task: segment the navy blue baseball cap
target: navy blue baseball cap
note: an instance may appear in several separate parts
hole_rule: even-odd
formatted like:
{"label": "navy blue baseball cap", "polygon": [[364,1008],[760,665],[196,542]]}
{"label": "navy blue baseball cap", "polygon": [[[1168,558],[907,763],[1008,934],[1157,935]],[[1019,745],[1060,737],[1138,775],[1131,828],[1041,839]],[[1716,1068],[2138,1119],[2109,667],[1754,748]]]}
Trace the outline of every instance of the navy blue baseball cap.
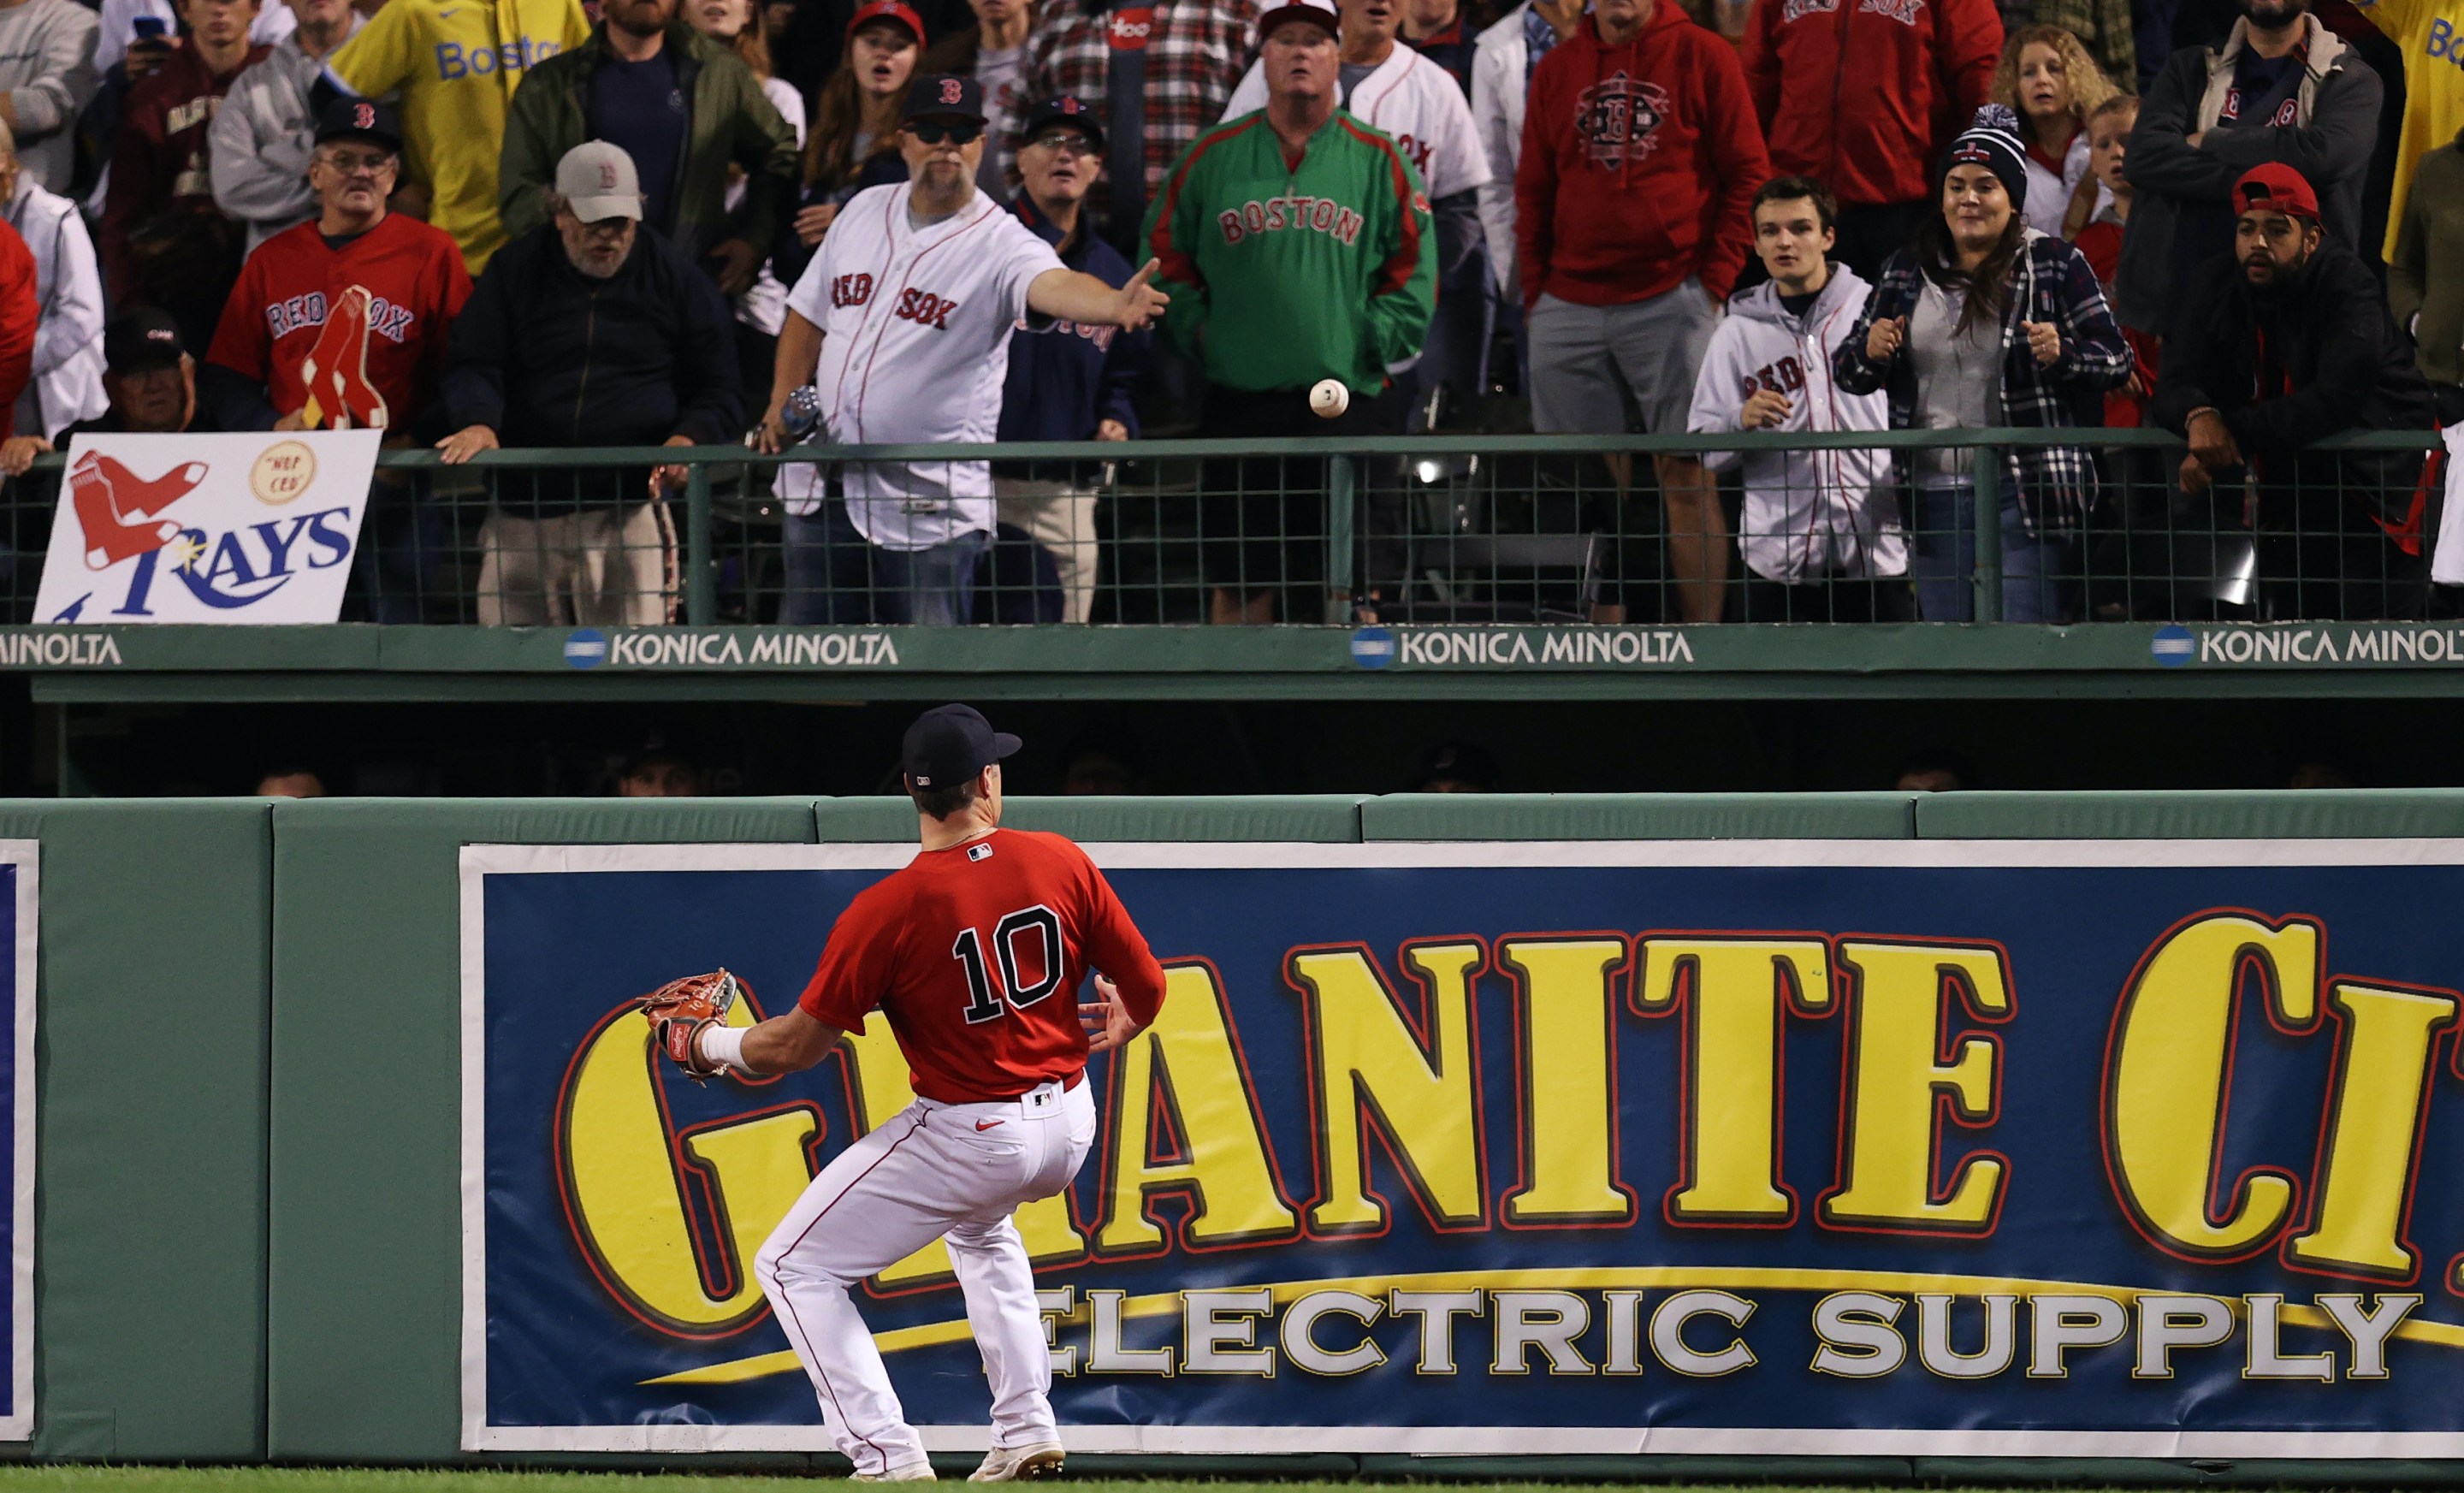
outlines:
{"label": "navy blue baseball cap", "polygon": [[917,789],[947,788],[971,780],[986,766],[1017,752],[1023,743],[1017,736],[995,732],[983,715],[969,706],[955,703],[932,709],[918,717],[905,734],[901,767],[909,781]]}
{"label": "navy blue baseball cap", "polygon": [[1104,137],[1097,111],[1074,97],[1059,96],[1031,104],[1019,133],[1021,141],[1032,141],[1049,126],[1057,123],[1068,125],[1081,131],[1098,152],[1104,148]]}
{"label": "navy blue baseball cap", "polygon": [[364,139],[399,156],[403,150],[401,126],[393,109],[379,101],[340,97],[328,103],[319,119],[314,140],[319,145],[337,139]]}
{"label": "navy blue baseball cap", "polygon": [[928,75],[914,79],[911,86],[903,116],[905,121],[932,118],[960,118],[982,121],[986,119],[980,84],[972,77],[957,75]]}

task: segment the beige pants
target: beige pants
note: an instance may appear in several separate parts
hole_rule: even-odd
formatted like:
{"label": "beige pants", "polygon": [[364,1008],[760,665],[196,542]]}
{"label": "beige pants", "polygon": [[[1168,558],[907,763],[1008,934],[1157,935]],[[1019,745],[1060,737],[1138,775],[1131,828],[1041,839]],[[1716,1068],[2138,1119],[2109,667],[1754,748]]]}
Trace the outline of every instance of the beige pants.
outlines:
{"label": "beige pants", "polygon": [[649,502],[614,508],[587,509],[532,519],[493,511],[482,525],[477,616],[483,626],[659,626],[671,621],[675,583],[675,538],[664,503]]}
{"label": "beige pants", "polygon": [[1085,625],[1090,617],[1098,562],[1094,493],[1056,481],[995,477],[999,521],[1023,531],[1054,558],[1065,599],[1065,622]]}

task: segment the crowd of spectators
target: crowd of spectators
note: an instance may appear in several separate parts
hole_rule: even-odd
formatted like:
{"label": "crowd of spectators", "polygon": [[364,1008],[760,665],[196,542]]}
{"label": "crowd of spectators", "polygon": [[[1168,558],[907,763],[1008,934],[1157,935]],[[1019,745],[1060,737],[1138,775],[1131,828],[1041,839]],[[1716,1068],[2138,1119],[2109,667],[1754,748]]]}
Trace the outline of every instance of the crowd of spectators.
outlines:
{"label": "crowd of spectators", "polygon": [[[483,450],[954,440],[1130,441],[1163,429],[1251,441],[1468,428],[1512,406],[1540,433],[1661,435],[2051,428],[2079,433],[1980,457],[1971,448],[1777,450],[1601,461],[1571,527],[1621,535],[1638,496],[1657,502],[1658,577],[1595,598],[1590,618],[1616,622],[1643,595],[1669,620],[1970,620],[1978,536],[1997,535],[2005,620],[2178,615],[2180,582],[2107,584],[2178,564],[2176,527],[2243,538],[2262,616],[2417,617],[2464,574],[2464,516],[2445,526],[2441,451],[2319,449],[2344,431],[2464,432],[2464,0],[0,0],[0,472],[84,431],[376,428],[460,466]],[[787,621],[1090,621],[1106,565],[1092,463],[781,468]],[[493,470],[478,540],[480,622],[660,624],[674,615],[680,467]],[[1258,454],[1206,466],[1195,547],[1218,623],[1328,620],[1325,467]],[[882,342],[840,220],[859,199],[919,244],[991,216],[1001,315],[957,342]],[[433,485],[387,474],[371,497],[357,591],[371,620],[418,621],[449,536]],[[1352,616],[1406,604],[1413,511],[1371,467]],[[2152,424],[2178,435],[2173,454],[2100,441],[2098,430]],[[1349,393],[1331,422],[1310,408],[1327,380]],[[902,397],[851,401],[849,372]]]}

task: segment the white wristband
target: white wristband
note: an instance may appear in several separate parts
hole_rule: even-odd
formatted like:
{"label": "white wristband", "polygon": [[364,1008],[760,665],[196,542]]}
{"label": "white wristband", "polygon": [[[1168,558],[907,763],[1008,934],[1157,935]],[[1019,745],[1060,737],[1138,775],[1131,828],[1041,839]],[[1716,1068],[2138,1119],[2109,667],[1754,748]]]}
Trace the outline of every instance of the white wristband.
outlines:
{"label": "white wristband", "polygon": [[742,1049],[747,1029],[715,1024],[702,1029],[697,1041],[697,1051],[706,1062],[745,1073],[752,1071],[745,1062]]}

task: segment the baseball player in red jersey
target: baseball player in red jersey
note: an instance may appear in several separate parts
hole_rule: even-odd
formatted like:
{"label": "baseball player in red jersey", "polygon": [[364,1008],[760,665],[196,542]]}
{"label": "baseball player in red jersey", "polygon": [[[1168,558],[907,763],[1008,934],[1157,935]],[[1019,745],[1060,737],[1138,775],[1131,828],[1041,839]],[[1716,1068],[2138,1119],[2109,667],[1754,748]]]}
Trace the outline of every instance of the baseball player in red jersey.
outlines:
{"label": "baseball player in red jersey", "polygon": [[[1019,1206],[1067,1190],[1095,1139],[1095,1106],[1084,1074],[1088,1054],[1124,1044],[1154,1021],[1165,991],[1163,971],[1101,873],[1078,846],[1058,835],[1001,829],[1001,759],[1021,745],[967,706],[946,705],[921,715],[905,736],[903,772],[918,809],[922,850],[909,866],[861,892],[838,920],[796,1009],[737,1030],[703,1013],[657,1020],[660,1046],[690,1073],[771,1074],[811,1067],[877,1008],[911,1064],[916,1102],[848,1147],[814,1179],[758,1255],[755,1274],[816,1388],[825,1424],[861,1481],[931,1481],[935,1476],[847,1288],[939,1238],[947,1241],[992,1391],[993,1449],[969,1481],[996,1482],[1058,1474],[1065,1457],[1048,1399],[1049,1362],[1028,1259],[1011,1216]],[[1075,1006],[1071,998],[1091,968],[1096,999]]]}
{"label": "baseball player in red jersey", "polygon": [[386,210],[400,163],[400,129],[386,105],[344,98],[330,103],[319,120],[308,179],[319,201],[319,217],[269,238],[249,256],[223,312],[207,361],[208,392],[225,428],[309,429],[407,428],[442,370],[451,324],[473,288],[454,239],[425,222]]}

